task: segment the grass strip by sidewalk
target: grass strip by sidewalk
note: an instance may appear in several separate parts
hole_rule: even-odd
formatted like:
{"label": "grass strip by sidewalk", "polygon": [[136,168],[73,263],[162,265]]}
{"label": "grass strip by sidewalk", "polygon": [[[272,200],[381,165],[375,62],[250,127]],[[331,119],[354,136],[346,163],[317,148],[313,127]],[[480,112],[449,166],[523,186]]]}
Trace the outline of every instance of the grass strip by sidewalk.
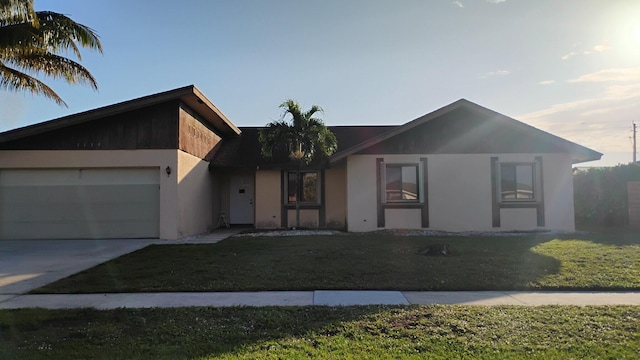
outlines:
{"label": "grass strip by sidewalk", "polygon": [[90,358],[165,359],[303,359],[312,358],[395,359],[454,358],[499,359],[637,358],[640,347],[640,308],[630,306],[608,307],[518,307],[427,306],[393,307],[366,306],[358,307],[179,308],[174,309],[62,310],[29,309],[0,311],[0,359],[86,359]]}
{"label": "grass strip by sidewalk", "polygon": [[[152,292],[183,291],[243,291],[345,289],[410,290],[618,290],[640,289],[640,238],[617,235],[593,235],[561,240],[548,235],[504,236],[451,236],[447,237],[368,235],[274,237],[242,237],[228,239],[216,244],[184,245],[156,245],[132,253],[33,291],[37,293]],[[435,242],[450,244],[451,255],[438,257],[419,255],[420,250]]]}

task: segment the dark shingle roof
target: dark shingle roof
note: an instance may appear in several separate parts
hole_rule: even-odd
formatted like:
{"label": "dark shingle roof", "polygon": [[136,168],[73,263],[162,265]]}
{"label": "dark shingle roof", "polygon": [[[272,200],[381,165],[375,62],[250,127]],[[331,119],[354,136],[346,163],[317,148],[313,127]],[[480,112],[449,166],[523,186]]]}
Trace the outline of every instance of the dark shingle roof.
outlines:
{"label": "dark shingle roof", "polygon": [[[338,151],[328,159],[315,159],[309,167],[320,167],[340,162],[353,154],[422,153],[548,153],[554,152],[571,154],[573,163],[600,159],[600,153],[526,124],[466,100],[462,99],[402,125],[392,126],[330,126],[338,141]],[[219,149],[210,166],[214,167],[279,168],[292,167],[285,155],[279,163],[261,157],[259,141],[257,136],[259,128],[252,128],[241,128],[242,134],[237,138],[223,140]]]}
{"label": "dark shingle roof", "polygon": [[[374,137],[348,148],[342,148],[331,157],[331,163],[338,163],[352,154],[365,153],[389,153],[382,145],[388,142],[401,142],[410,140],[418,135],[428,135],[432,137],[429,142],[424,138],[418,140],[428,147],[432,143],[441,142],[440,150],[436,152],[432,149],[422,149],[413,153],[502,153],[506,152],[537,153],[557,152],[572,154],[572,163],[577,163],[601,159],[602,154],[598,152],[536,128],[476,104],[465,99],[461,99],[455,102],[388,131],[378,136]],[[448,128],[450,123],[452,131],[439,133],[438,129]],[[459,121],[466,119],[471,120],[466,124]],[[429,128],[424,127],[429,124],[434,125]],[[465,141],[460,141],[463,136]]]}
{"label": "dark shingle roof", "polygon": [[[265,159],[261,156],[258,138],[258,132],[261,127],[240,127],[241,135],[236,137],[224,139],[219,145],[211,161],[210,167],[227,168],[250,168],[254,169],[258,167],[287,167],[291,164],[287,162],[279,162],[269,159]],[[338,151],[350,148],[368,140],[381,135],[398,126],[329,126],[329,129],[335,134],[338,144]]]}

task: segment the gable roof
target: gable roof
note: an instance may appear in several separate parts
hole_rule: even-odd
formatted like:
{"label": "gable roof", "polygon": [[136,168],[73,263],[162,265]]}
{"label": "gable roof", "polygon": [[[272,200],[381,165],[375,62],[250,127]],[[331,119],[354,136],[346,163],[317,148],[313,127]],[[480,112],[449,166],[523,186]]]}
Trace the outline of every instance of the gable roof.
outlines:
{"label": "gable roof", "polygon": [[174,100],[180,100],[204,118],[223,134],[228,136],[239,135],[240,131],[202,92],[193,85],[183,87],[118,103],[111,105],[74,114],[8,131],[0,134],[0,143],[38,134],[87,122],[101,118],[118,114]]}
{"label": "gable roof", "polygon": [[516,129],[530,137],[536,138],[552,144],[556,147],[562,149],[566,152],[572,154],[572,163],[578,163],[588,161],[599,160],[603,154],[554,135],[531,126],[476,104],[465,99],[464,98],[418,118],[403,125],[393,128],[385,133],[339,151],[330,157],[330,163],[334,164],[352,155],[397,136],[407,132],[419,126],[440,118],[457,110],[465,109],[478,115],[479,117],[493,121],[502,126],[508,126]]}

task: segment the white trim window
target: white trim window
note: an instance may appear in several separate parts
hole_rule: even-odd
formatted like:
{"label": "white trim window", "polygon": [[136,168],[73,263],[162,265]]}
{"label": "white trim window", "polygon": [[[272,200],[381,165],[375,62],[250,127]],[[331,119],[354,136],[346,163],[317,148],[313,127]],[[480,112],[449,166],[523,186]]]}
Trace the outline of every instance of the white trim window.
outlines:
{"label": "white trim window", "polygon": [[320,201],[320,174],[316,171],[300,171],[299,173],[302,187],[298,187],[298,183],[299,183],[296,172],[287,172],[286,191],[286,203],[291,204],[295,204],[298,198],[300,199],[300,203],[313,204],[318,204]]}
{"label": "white trim window", "polygon": [[500,163],[499,169],[498,193],[499,201],[504,202],[534,202],[538,201],[538,172],[539,174],[537,162],[525,163]]}
{"label": "white trim window", "polygon": [[422,203],[422,195],[420,190],[421,178],[420,164],[385,164],[382,168],[382,176],[384,187],[382,191],[383,202],[390,203]]}

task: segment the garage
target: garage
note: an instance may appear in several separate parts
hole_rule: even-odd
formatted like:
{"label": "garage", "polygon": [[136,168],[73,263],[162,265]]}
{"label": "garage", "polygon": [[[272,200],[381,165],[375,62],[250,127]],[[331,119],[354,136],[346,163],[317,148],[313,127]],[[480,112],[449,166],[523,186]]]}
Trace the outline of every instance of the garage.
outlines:
{"label": "garage", "polygon": [[159,238],[160,170],[157,166],[147,168],[112,168],[0,169],[0,239],[98,239],[121,238]]}

